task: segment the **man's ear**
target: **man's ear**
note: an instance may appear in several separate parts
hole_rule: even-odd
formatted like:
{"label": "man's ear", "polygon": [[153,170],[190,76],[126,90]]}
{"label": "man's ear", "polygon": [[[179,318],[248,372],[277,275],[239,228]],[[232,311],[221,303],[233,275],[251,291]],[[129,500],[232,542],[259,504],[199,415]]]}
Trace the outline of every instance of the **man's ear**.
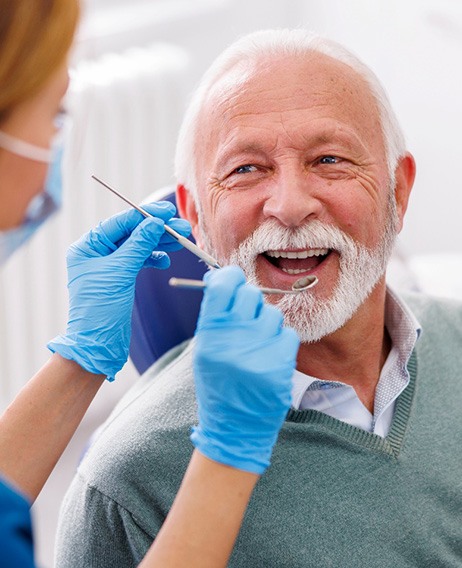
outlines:
{"label": "man's ear", "polygon": [[198,214],[195,201],[190,191],[187,190],[183,185],[179,184],[176,189],[176,198],[177,208],[179,213],[181,217],[189,221],[192,227],[193,236],[197,239],[198,231]]}
{"label": "man's ear", "polygon": [[406,212],[411,191],[414,183],[416,172],[416,167],[414,157],[409,153],[407,153],[400,158],[395,171],[395,197],[399,222],[397,229],[399,233],[402,229],[404,216]]}

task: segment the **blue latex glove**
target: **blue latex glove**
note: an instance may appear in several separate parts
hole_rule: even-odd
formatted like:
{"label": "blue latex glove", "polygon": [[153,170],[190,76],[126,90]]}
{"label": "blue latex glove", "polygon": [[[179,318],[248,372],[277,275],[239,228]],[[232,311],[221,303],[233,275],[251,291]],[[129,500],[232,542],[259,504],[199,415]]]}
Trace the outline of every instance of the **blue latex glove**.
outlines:
{"label": "blue latex glove", "polygon": [[208,274],[207,285],[201,307],[196,333],[196,343],[194,355],[194,375],[198,405],[199,425],[193,429],[191,439],[196,448],[203,454],[213,460],[247,471],[260,474],[269,466],[272,449],[291,403],[292,376],[294,371],[299,343],[295,330],[282,327],[283,319],[281,312],[273,306],[264,303],[262,294],[256,287],[246,284],[242,271],[236,267],[226,267]]}
{"label": "blue latex glove", "polygon": [[123,212],[104,221],[68,248],[67,259],[69,302],[69,318],[66,334],[58,336],[48,344],[50,350],[77,362],[86,370],[92,373],[105,375],[108,380],[112,380],[128,359],[136,276],[143,267],[169,268],[170,260],[166,252],[180,249],[181,245],[163,230],[166,223],[184,236],[189,236],[190,226],[187,221],[172,218],[176,211],[175,206],[167,202],[157,202],[143,207],[156,218],[146,219],[134,209]]}

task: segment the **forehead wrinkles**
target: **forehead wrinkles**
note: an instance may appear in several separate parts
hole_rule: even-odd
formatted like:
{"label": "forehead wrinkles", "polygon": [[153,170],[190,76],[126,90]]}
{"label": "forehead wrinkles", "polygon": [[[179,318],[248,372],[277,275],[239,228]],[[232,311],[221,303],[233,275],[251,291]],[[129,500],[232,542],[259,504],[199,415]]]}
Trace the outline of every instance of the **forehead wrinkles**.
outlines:
{"label": "forehead wrinkles", "polygon": [[252,62],[240,62],[218,79],[209,91],[205,105],[211,110],[230,111],[255,101],[259,102],[264,98],[265,105],[269,103],[268,111],[278,111],[286,102],[290,104],[298,99],[304,107],[320,105],[332,102],[336,105],[340,103],[351,111],[361,109],[364,115],[368,115],[372,110],[378,112],[376,102],[366,81],[351,67],[324,54],[314,53],[302,56],[282,57]]}

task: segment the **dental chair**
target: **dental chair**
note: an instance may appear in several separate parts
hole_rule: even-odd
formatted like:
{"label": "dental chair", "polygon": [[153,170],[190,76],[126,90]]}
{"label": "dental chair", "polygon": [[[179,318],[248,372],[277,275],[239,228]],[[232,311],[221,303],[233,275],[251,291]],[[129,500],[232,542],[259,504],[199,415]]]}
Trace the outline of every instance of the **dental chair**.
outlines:
{"label": "dental chair", "polygon": [[[173,288],[167,283],[172,276],[201,280],[207,269],[206,265],[190,252],[183,248],[170,254],[171,266],[168,270],[145,269],[139,273],[136,284],[134,307],[132,317],[132,335],[130,349],[130,357],[137,371],[141,374],[145,371],[160,357],[171,348],[194,335],[202,295],[200,291],[194,290]],[[160,189],[149,196],[145,201],[152,201],[167,200],[176,205],[175,192],[173,187]]]}

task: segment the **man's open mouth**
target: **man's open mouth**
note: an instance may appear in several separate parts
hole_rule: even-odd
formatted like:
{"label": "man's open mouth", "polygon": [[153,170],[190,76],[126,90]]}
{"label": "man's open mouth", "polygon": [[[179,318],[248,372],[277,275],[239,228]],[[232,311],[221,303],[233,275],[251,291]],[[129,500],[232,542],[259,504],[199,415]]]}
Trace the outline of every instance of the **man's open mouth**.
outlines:
{"label": "man's open mouth", "polygon": [[330,255],[331,249],[312,249],[293,251],[270,250],[262,253],[263,257],[274,266],[279,269],[288,274],[295,275],[314,270],[317,267]]}

